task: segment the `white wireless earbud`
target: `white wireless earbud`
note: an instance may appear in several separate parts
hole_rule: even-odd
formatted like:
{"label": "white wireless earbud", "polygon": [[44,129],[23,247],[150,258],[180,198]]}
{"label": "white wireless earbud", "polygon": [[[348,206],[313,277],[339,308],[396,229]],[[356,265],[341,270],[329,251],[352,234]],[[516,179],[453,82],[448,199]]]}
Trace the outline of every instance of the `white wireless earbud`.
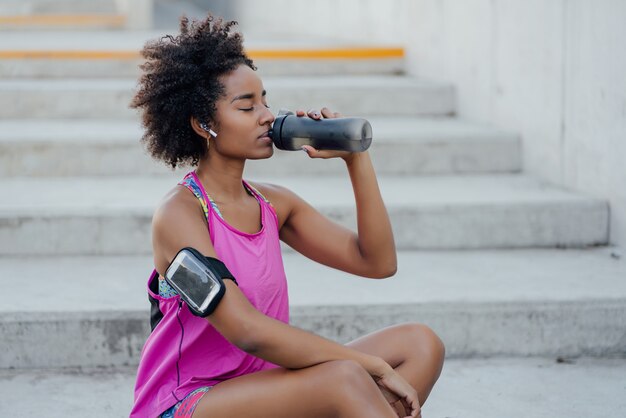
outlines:
{"label": "white wireless earbud", "polygon": [[217,137],[217,134],[204,123],[200,123],[200,127],[205,131],[208,132],[211,136],[216,137]]}

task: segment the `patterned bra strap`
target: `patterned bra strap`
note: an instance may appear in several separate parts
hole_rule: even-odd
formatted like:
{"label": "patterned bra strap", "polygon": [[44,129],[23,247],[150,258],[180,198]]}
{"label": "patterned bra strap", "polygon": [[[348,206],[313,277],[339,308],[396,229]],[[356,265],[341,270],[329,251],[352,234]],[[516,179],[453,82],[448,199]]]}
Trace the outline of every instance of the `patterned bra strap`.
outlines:
{"label": "patterned bra strap", "polygon": [[[208,204],[210,204],[212,208],[219,217],[223,219],[223,217],[218,207],[214,201],[202,187],[196,179],[195,173],[192,171],[185,176],[178,184],[186,187],[197,197],[201,204],[206,217],[208,218]],[[269,200],[257,189],[244,180],[243,183],[247,189],[258,196],[273,209],[275,210],[273,206]]]}
{"label": "patterned bra strap", "polygon": [[266,203],[273,207],[273,206],[269,200],[256,188],[250,184],[246,181],[244,181],[245,186],[255,193],[258,196]]}
{"label": "patterned bra strap", "polygon": [[206,218],[208,219],[209,212],[208,209],[208,204],[210,204],[212,209],[215,211],[218,216],[222,217],[222,216],[217,206],[211,197],[204,191],[204,195],[202,187],[195,179],[192,171],[185,176],[178,184],[187,187],[197,198],[200,202]]}

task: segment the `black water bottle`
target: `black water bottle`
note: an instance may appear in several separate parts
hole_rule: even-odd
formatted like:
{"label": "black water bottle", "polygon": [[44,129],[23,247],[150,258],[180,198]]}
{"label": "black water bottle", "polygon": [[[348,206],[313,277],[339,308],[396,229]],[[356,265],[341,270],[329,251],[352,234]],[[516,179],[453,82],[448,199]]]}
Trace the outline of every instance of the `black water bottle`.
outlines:
{"label": "black water bottle", "polygon": [[360,118],[344,118],[315,120],[308,117],[299,117],[290,112],[280,111],[269,134],[276,148],[283,150],[301,150],[302,145],[309,145],[318,150],[343,150],[353,152],[361,152],[368,149],[372,140],[372,129],[370,124],[367,120]]}

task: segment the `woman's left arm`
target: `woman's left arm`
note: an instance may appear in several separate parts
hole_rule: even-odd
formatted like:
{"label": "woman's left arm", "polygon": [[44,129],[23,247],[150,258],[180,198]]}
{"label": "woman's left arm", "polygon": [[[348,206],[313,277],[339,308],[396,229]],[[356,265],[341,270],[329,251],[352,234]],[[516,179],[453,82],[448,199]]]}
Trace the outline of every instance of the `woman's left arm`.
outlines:
{"label": "woman's left arm", "polygon": [[[289,212],[281,230],[281,239],[296,250],[310,258],[323,264],[364,277],[379,278],[389,277],[395,274],[397,267],[396,249],[390,220],[380,192],[374,168],[368,152],[352,153],[341,151],[317,150],[307,146],[307,152],[311,158],[342,158],[346,164],[353,188],[356,202],[358,234],[342,226],[324,216],[298,196],[287,192],[289,196]],[[340,116],[323,107],[321,113],[309,112],[309,118],[331,118]],[[299,112],[298,116],[303,116],[305,112]]]}

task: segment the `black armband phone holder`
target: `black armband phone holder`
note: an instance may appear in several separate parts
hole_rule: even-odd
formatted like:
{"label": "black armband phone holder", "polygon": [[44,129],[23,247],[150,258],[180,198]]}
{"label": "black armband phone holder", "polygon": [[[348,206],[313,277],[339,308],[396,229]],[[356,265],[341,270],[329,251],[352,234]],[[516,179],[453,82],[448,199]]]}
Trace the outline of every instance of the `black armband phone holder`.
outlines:
{"label": "black armband phone holder", "polygon": [[194,315],[202,317],[208,316],[215,310],[225,293],[225,287],[223,279],[230,279],[237,283],[234,277],[223,263],[218,259],[205,256],[195,249],[190,247],[186,247],[179,251],[165,272],[165,279],[170,286],[175,289]]}

